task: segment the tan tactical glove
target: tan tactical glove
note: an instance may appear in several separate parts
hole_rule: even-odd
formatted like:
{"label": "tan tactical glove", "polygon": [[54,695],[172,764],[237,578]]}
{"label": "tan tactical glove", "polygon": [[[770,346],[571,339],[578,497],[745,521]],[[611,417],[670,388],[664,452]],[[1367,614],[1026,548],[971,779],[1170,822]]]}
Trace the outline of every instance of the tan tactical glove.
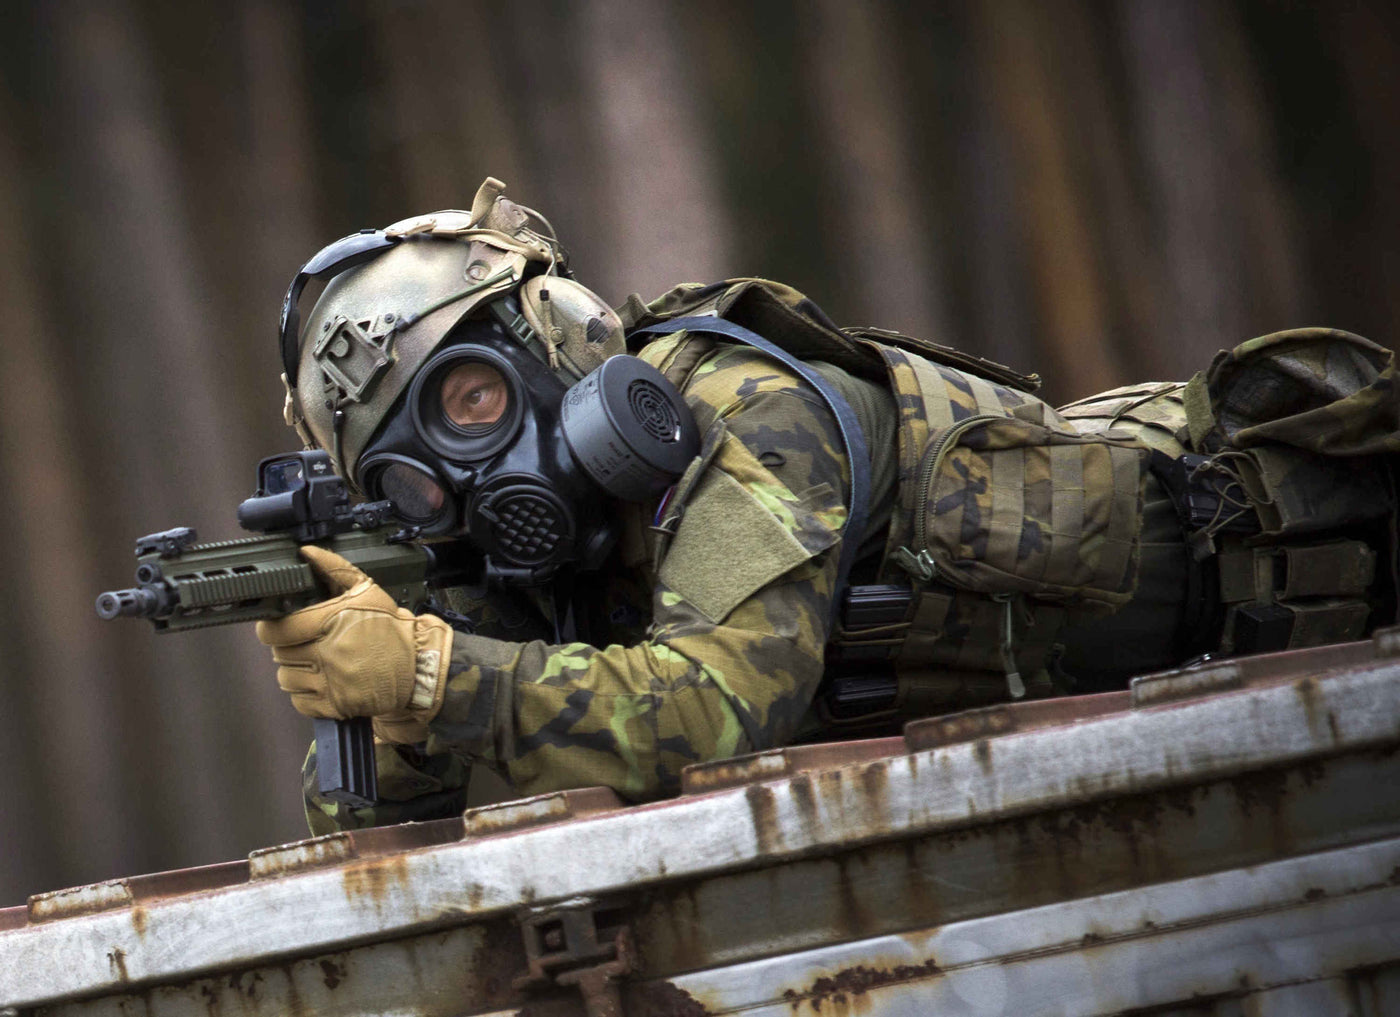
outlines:
{"label": "tan tactical glove", "polygon": [[342,719],[365,716],[375,718],[375,734],[387,742],[416,742],[427,738],[427,722],[436,715],[443,701],[452,643],[452,628],[443,620],[431,615],[416,615],[401,607],[363,572],[332,551],[310,545],[301,547],[300,554],[328,587],[332,598],[276,620],[257,623],[257,639],[272,648],[279,686],[290,694],[294,708],[307,717]]}

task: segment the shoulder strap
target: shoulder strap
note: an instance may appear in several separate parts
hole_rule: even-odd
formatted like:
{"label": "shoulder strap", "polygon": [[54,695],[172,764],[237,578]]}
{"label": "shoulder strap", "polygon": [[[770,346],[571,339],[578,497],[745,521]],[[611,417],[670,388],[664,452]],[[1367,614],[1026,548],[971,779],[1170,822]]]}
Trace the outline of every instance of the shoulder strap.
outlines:
{"label": "shoulder strap", "polygon": [[838,561],[838,572],[831,605],[831,629],[833,633],[850,571],[863,538],[869,507],[870,477],[870,459],[864,436],[856,416],[849,404],[831,384],[813,369],[769,340],[742,326],[712,315],[672,319],[637,330],[631,334],[665,335],[681,330],[718,335],[753,348],[782,363],[814,388],[822,397],[832,412],[840,432],[850,466],[851,485],[848,514]]}

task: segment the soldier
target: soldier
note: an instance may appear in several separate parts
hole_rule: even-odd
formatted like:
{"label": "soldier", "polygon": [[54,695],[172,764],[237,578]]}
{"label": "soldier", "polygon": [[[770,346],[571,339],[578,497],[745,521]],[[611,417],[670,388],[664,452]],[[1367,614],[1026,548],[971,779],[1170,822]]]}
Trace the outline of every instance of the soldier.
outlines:
{"label": "soldier", "polygon": [[[1131,387],[1056,411],[1032,395],[1039,380],[932,343],[876,329],[841,330],[799,292],[761,279],[681,286],[647,305],[633,296],[618,313],[573,279],[551,226],[488,179],[468,212],[444,211],[342,239],[304,265],[288,293],[281,336],[288,423],[367,498],[387,498],[416,538],[469,540],[484,556],[483,587],[451,591],[440,612],[411,615],[345,560],[313,546],[302,552],[336,595],[258,629],[298,710],[311,717],[374,716],[381,804],[358,811],[320,798],[306,765],[308,812],[314,832],[460,813],[470,764],[496,769],[521,795],[601,783],[636,801],[675,791],[683,765],[809,739],[892,730],[905,718],[1022,697],[1101,689],[1210,650],[1243,652],[1353,638],[1394,617],[1391,454],[1399,448],[1390,352],[1347,333],[1303,329],[1246,344],[1189,383]],[[328,282],[301,330],[299,297],[311,278]]]}

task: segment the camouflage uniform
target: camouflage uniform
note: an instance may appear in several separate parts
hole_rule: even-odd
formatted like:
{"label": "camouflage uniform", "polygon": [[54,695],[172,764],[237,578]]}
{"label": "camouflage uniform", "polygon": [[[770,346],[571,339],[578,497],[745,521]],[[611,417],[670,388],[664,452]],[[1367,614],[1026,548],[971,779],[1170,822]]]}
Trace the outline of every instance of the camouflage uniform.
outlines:
{"label": "camouflage uniform", "polygon": [[[701,415],[723,423],[710,426],[695,484],[724,492],[710,504],[729,511],[727,539],[715,540],[714,520],[700,511],[687,514],[671,534],[650,525],[658,506],[636,506],[629,519],[616,567],[599,577],[596,608],[582,627],[598,644],[549,645],[541,639],[519,642],[491,638],[489,625],[455,636],[447,692],[423,754],[380,745],[381,797],[412,799],[356,812],[318,798],[310,759],[306,772],[312,827],[370,825],[433,817],[462,808],[467,760],[501,771],[522,796],[575,786],[606,785],[635,800],[675,792],[686,764],[784,744],[797,733],[822,674],[829,608],[850,475],[831,413],[809,388],[784,368],[748,349],[708,344],[714,351],[696,366],[683,392]],[[724,601],[733,594],[699,589],[699,606],[668,586],[666,566],[652,579],[652,564],[659,559],[675,562],[697,553],[723,562],[730,575],[755,586],[732,608]],[[687,337],[680,335],[652,344],[644,355],[658,364]],[[889,501],[893,475],[887,468],[877,479],[876,501]]]}
{"label": "camouflage uniform", "polygon": [[[445,701],[424,747],[378,746],[381,805],[357,811],[319,798],[311,759],[304,770],[308,813],[313,831],[449,816],[463,807],[470,764],[503,773],[520,795],[601,783],[636,801],[674,792],[686,764],[780,745],[819,727],[811,706],[833,642],[870,646],[890,634],[830,633],[828,619],[849,482],[846,458],[831,413],[804,382],[759,353],[679,333],[638,351],[680,385],[706,436],[701,453],[667,502],[629,507],[623,542],[609,569],[589,579],[588,613],[579,626],[590,641],[552,646],[530,629],[529,610],[487,610],[474,633],[455,635]],[[883,372],[858,370],[858,356],[821,369],[854,407],[871,446],[874,482],[861,566],[865,581],[897,581],[922,567],[911,536],[925,512],[927,546],[938,545],[939,583],[925,584],[912,620],[895,635],[900,665],[914,663],[909,708],[928,713],[1005,699],[1009,675],[1023,672],[1032,695],[1097,687],[1182,658],[1179,630],[1192,628],[1187,541],[1162,485],[1145,469],[1147,450],[1206,449],[1219,430],[1203,381],[1176,385],[1121,390],[1056,412],[1026,392],[1028,379],[943,348],[930,348],[933,362],[878,344],[890,388],[871,382]],[[817,341],[825,332],[842,337],[798,292],[741,279],[712,287],[681,287],[648,306],[629,305],[628,325],[699,311],[720,313],[771,337],[786,330],[787,346],[842,353]],[[954,433],[963,441],[935,460],[925,503],[915,494],[933,436]],[[1392,450],[1394,429],[1387,438],[1350,437],[1365,455]],[[1363,397],[1391,408],[1394,394],[1384,379]],[[1087,679],[1076,687],[1059,661],[1068,661]],[[855,338],[881,340],[891,334],[864,331]],[[1212,378],[1236,363],[1218,360]],[[1214,408],[1231,421],[1228,401]]]}

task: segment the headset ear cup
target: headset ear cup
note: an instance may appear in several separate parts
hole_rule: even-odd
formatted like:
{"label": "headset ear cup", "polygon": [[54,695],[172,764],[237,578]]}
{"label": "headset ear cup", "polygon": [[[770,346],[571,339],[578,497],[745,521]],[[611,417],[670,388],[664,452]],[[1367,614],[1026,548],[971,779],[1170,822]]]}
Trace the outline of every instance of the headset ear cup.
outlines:
{"label": "headset ear cup", "polygon": [[611,495],[626,501],[642,502],[656,496],[672,485],[699,451],[699,430],[692,413],[679,391],[655,367],[633,356],[618,356],[611,358],[566,392],[561,411],[561,426],[571,453],[590,478]]}
{"label": "headset ear cup", "polygon": [[551,275],[539,275],[528,280],[520,287],[519,296],[523,316],[545,343],[557,352],[561,367],[576,381],[602,365],[608,358],[626,352],[623,324],[616,312],[597,294],[573,280]]}

